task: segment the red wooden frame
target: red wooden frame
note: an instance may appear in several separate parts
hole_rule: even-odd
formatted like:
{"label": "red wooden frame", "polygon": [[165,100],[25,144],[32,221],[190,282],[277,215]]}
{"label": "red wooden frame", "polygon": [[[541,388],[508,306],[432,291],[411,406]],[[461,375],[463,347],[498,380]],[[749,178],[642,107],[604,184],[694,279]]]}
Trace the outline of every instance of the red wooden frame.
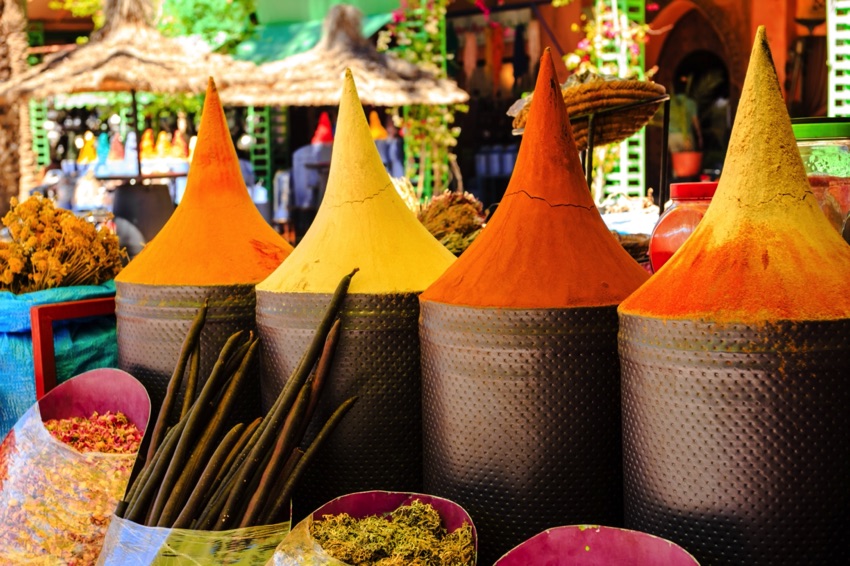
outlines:
{"label": "red wooden frame", "polygon": [[55,351],[53,335],[53,321],[115,314],[115,302],[114,297],[101,298],[33,306],[30,310],[32,334],[36,396],[39,400],[49,391],[56,386],[56,378]]}

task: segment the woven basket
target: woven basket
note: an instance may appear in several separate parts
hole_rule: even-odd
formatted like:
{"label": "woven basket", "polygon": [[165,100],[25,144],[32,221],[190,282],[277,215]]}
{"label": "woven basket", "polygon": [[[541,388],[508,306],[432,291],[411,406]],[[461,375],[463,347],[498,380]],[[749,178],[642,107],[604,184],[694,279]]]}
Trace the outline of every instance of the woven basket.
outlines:
{"label": "woven basket", "polygon": [[[615,81],[595,81],[566,88],[562,90],[576,143],[579,151],[587,149],[588,127],[588,115],[642,101],[656,100],[645,105],[598,114],[594,119],[594,146],[617,143],[626,139],[644,127],[650,120],[664,101],[662,97],[667,91],[662,85],[653,82],[632,80],[617,80]],[[525,125],[531,104],[530,99],[514,118],[513,125],[516,133],[520,133]]]}

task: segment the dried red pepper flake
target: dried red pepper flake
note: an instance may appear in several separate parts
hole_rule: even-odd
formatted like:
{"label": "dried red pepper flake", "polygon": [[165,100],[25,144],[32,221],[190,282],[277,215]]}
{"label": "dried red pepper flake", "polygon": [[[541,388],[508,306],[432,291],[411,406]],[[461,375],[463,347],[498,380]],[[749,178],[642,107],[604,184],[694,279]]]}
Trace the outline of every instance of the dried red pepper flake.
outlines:
{"label": "dried red pepper flake", "polygon": [[93,452],[123,454],[129,454],[137,452],[142,439],[142,432],[121,413],[108,411],[102,414],[95,411],[90,417],[73,417],[62,419],[52,419],[44,422],[45,428],[57,439],[81,452]]}

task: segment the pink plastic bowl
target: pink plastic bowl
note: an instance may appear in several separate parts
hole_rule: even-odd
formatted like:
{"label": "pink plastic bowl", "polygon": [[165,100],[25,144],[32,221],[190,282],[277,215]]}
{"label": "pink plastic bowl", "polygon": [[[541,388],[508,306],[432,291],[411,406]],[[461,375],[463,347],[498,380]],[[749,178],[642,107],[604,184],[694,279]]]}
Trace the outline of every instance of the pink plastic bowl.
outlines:
{"label": "pink plastic bowl", "polygon": [[610,527],[590,525],[558,527],[542,532],[520,544],[498,560],[495,566],[646,566],[698,566],[698,562],[680,546],[661,538],[641,532]]}

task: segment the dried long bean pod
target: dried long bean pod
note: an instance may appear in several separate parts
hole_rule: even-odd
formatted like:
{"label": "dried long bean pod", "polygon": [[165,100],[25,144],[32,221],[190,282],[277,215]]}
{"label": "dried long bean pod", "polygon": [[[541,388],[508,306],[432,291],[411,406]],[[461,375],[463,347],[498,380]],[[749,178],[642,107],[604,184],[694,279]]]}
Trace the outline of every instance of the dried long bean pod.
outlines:
{"label": "dried long bean pod", "polygon": [[147,513],[151,500],[154,496],[161,482],[183,429],[186,425],[187,419],[181,419],[173,429],[173,434],[168,438],[168,442],[163,442],[158,450],[162,451],[147,480],[140,489],[135,500],[130,505],[127,511],[126,518],[131,521],[139,523],[143,521]]}
{"label": "dried long bean pod", "polygon": [[302,423],[309,405],[312,401],[310,396],[312,383],[309,379],[304,385],[292,409],[288,415],[275,444],[270,461],[262,471],[261,477],[257,489],[253,491],[246,510],[239,523],[240,527],[254,526],[260,518],[262,509],[272,490],[274,483],[288,459],[290,454],[300,440],[296,435],[302,428]]}
{"label": "dried long bean pod", "polygon": [[329,418],[313,441],[298,462],[288,479],[282,491],[277,494],[270,509],[270,514],[265,518],[266,522],[274,522],[278,519],[286,504],[290,500],[297,483],[323,444],[356,401],[358,397],[351,397],[342,403]]}
{"label": "dried long bean pod", "polygon": [[231,380],[201,438],[198,442],[184,468],[180,473],[172,490],[164,494],[165,503],[160,514],[157,518],[157,526],[168,526],[173,523],[191,493],[192,487],[197,481],[205,463],[215,449],[215,445],[237,400],[243,389],[245,383],[254,376],[250,372],[259,344],[259,339],[254,339],[244,357],[240,366]]}
{"label": "dried long bean pod", "polygon": [[[224,527],[218,528],[219,522],[218,520],[221,513],[236,482],[235,476],[228,484],[223,484],[218,493],[211,501],[209,506],[202,515],[197,524],[196,528],[200,530],[220,530]],[[261,463],[261,468],[266,465],[272,454],[268,452]],[[249,487],[251,482],[254,478],[249,479]]]}
{"label": "dried long bean pod", "polygon": [[314,335],[298,366],[293,372],[255,436],[256,440],[252,439],[252,448],[240,465],[238,471],[234,472],[237,476],[237,481],[229,497],[229,501],[223,512],[229,518],[236,508],[237,502],[246,496],[248,485],[259,468],[260,463],[266,456],[275,440],[275,434],[282,425],[298,393],[311,374],[316,361],[323,350],[330,330],[333,325],[353,276],[359,270],[356,268],[342,278]]}
{"label": "dried long bean pod", "polygon": [[321,393],[330,371],[335,353],[339,340],[341,329],[341,322],[338,317],[333,324],[327,336],[321,356],[318,361],[315,373],[312,382],[309,405],[302,421],[301,428],[295,437],[299,439],[303,438],[309,425],[320,397]]}
{"label": "dried long bean pod", "polygon": [[[164,452],[163,446],[165,446],[175,434],[179,434],[180,427],[170,427],[168,430],[161,446],[154,455],[153,459],[145,465],[138,477],[135,480],[125,496],[126,505],[125,512],[129,510],[138,497],[141,490],[148,481],[153,470]],[[124,515],[119,516],[124,517]]]}
{"label": "dried long bean pod", "polygon": [[210,300],[206,299],[193,320],[182,345],[176,366],[167,387],[166,393],[159,411],[151,437],[151,441],[148,450],[146,460],[150,461],[158,448],[165,434],[170,414],[175,403],[177,394],[183,375],[188,358],[200,336],[205,320]]}
{"label": "dried long bean pod", "polygon": [[[275,482],[272,493],[276,494],[281,492],[297,464],[304,455],[304,451],[300,448],[296,447],[291,453],[287,461]],[[274,498],[269,497],[264,503],[262,512],[258,524],[270,524],[270,516],[273,514],[272,509],[274,502]]]}
{"label": "dried long bean pod", "polygon": [[180,418],[186,417],[194,401],[196,392],[200,365],[200,341],[198,341],[193,349],[189,363],[189,369],[185,387]]}
{"label": "dried long bean pod", "polygon": [[227,458],[223,464],[215,479],[218,482],[225,477],[227,471],[234,463],[237,459],[238,455],[247,444],[263,420],[262,417],[258,417],[246,426],[236,444],[235,444]]}
{"label": "dried long bean pod", "polygon": [[322,318],[311,342],[293,373],[287,381],[280,396],[281,405],[280,409],[284,414],[288,411],[304,382],[312,371],[322,351],[331,328],[335,322],[353,277],[360,268],[355,268],[352,272],[344,276],[340,281]]}
{"label": "dried long bean pod", "polygon": [[225,372],[228,363],[233,352],[238,346],[244,332],[240,331],[229,337],[222,347],[214,366],[192,409],[186,417],[186,423],[162,480],[154,500],[152,517],[157,519],[165,506],[166,499],[170,497],[174,486],[179,476],[183,471],[197,441],[198,434],[206,428],[207,408],[213,407],[223,382],[229,377]]}
{"label": "dried long bean pod", "polygon": [[224,464],[227,458],[239,440],[245,426],[242,422],[232,428],[224,437],[207,463],[187,502],[173,524],[171,528],[188,528],[195,517],[202,502],[216,477],[218,472]]}

